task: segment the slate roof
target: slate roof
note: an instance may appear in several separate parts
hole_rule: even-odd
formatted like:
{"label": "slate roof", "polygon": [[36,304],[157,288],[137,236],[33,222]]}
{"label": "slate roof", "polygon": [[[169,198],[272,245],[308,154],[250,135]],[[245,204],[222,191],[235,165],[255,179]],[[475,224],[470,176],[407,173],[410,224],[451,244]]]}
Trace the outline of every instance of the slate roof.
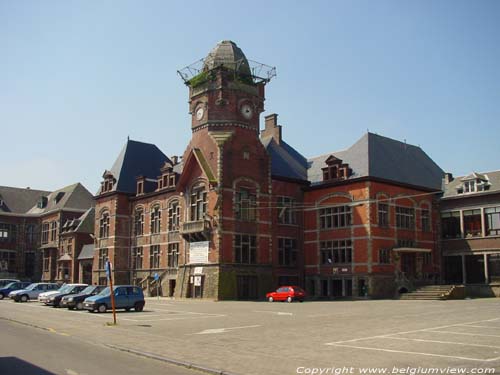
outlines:
{"label": "slate roof", "polygon": [[0,198],[3,202],[3,205],[0,206],[0,212],[17,213],[23,214],[28,212],[37,202],[42,196],[47,196],[51,193],[48,191],[37,190],[26,188],[18,188],[14,187],[0,186]]}
{"label": "slate roof", "polygon": [[153,144],[145,143],[132,140],[128,140],[118,156],[110,171],[116,181],[112,191],[128,193],[135,193],[137,186],[136,178],[139,176],[145,176],[146,178],[157,179],[161,173],[160,170],[166,161],[171,162],[169,158]]}
{"label": "slate roof", "polygon": [[323,175],[321,169],[326,166],[325,160],[332,155],[348,164],[354,174],[348,178],[374,177],[431,189],[441,189],[441,184],[444,173],[442,169],[419,147],[371,133],[367,133],[348,149],[341,151],[329,153],[309,159],[308,178],[313,185],[322,183]]}
{"label": "slate roof", "polygon": [[[500,192],[500,171],[489,171],[491,172],[473,173],[466,176],[459,176],[454,178],[451,182],[447,184],[443,184],[443,198],[453,198],[464,197],[477,196]],[[461,186],[465,180],[469,180],[472,178],[477,178],[484,179],[488,185],[488,189],[484,191],[480,192],[465,193],[459,194],[457,192],[457,188]]]}
{"label": "slate roof", "polygon": [[70,219],[66,221],[63,225],[61,234],[70,233],[89,233],[94,234],[95,207],[91,207],[77,219]]}
{"label": "slate roof", "polygon": [[241,49],[233,42],[229,40],[223,40],[214,47],[207,56],[204,61],[204,70],[210,70],[219,66],[223,66],[244,74],[250,76],[251,73],[248,61]]}
{"label": "slate roof", "polygon": [[87,244],[83,246],[81,251],[77,259],[80,260],[88,259],[92,259],[94,255],[94,244]]}
{"label": "slate roof", "polygon": [[38,208],[36,202],[28,212],[30,214],[36,214],[40,215],[52,211],[62,209],[87,210],[95,205],[93,196],[81,183],[76,183],[50,193],[46,195],[47,199],[47,205],[43,208]]}
{"label": "slate roof", "polygon": [[271,171],[272,175],[282,177],[300,180],[307,180],[307,173],[308,163],[307,159],[298,152],[292,147],[282,140],[281,140],[279,144],[271,137],[260,139],[269,154],[271,158]]}

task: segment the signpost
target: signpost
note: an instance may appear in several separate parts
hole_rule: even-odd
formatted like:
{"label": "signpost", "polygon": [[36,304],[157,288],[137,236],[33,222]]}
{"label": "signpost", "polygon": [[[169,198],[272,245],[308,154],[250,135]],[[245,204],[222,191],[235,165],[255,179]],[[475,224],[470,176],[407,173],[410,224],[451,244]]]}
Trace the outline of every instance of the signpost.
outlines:
{"label": "signpost", "polygon": [[113,288],[112,271],[112,266],[111,262],[107,259],[105,268],[106,272],[106,276],[109,281],[110,285],[110,292],[113,317],[114,325],[116,325],[116,318],[115,301]]}
{"label": "signpost", "polygon": [[157,273],[154,274],[154,279],[156,283],[157,298],[158,300],[160,299],[159,294],[159,274]]}

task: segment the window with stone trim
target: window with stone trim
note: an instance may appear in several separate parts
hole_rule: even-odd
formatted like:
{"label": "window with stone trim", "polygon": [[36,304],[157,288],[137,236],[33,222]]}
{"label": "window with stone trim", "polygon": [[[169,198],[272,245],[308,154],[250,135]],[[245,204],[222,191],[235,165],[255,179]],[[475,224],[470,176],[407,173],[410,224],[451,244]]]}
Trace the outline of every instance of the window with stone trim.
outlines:
{"label": "window with stone trim", "polygon": [[236,192],[235,201],[235,215],[236,219],[244,221],[256,221],[256,195],[249,190],[243,188]]}
{"label": "window with stone trim", "polygon": [[106,261],[108,260],[108,249],[106,248],[102,249],[99,249],[98,268],[98,269],[103,270],[104,270],[106,265]]}
{"label": "window with stone trim", "polygon": [[177,231],[179,230],[180,218],[180,205],[178,201],[177,200],[172,202],[171,202],[168,207],[168,231]]}
{"label": "window with stone trim", "polygon": [[41,235],[42,239],[41,240],[42,244],[47,244],[49,241],[49,231],[50,227],[48,222],[44,222],[42,225],[42,231]]}
{"label": "window with stone trim", "polygon": [[36,228],[34,224],[28,224],[26,227],[26,241],[28,244],[32,244],[36,243]]}
{"label": "window with stone trim", "polygon": [[277,199],[278,219],[278,223],[283,224],[289,224],[293,225],[297,224],[296,205],[296,201],[294,198],[285,196],[279,196]]}
{"label": "window with stone trim", "polygon": [[156,269],[160,268],[160,246],[158,245],[154,245],[150,246],[150,268],[152,269]]}
{"label": "window with stone trim", "polygon": [[474,209],[472,210],[467,210],[463,211],[463,215],[464,233],[465,237],[474,237],[481,236],[482,234],[481,213],[481,209]]}
{"label": "window with stone trim", "polygon": [[168,267],[173,268],[178,268],[179,250],[179,243],[171,243],[169,244],[168,245],[168,256],[167,261]]}
{"label": "window with stone trim", "polygon": [[410,207],[396,206],[396,224],[397,228],[404,229],[414,229],[415,227],[415,209]]}
{"label": "window with stone trim", "polygon": [[381,227],[388,227],[389,225],[389,205],[386,203],[379,203],[378,206],[378,225]]}
{"label": "window with stone trim", "polygon": [[421,211],[421,230],[424,232],[430,232],[431,228],[430,221],[430,210],[426,208],[422,208]]}
{"label": "window with stone trim", "polygon": [[138,208],[135,210],[134,217],[134,235],[137,236],[142,236],[144,233],[144,211],[142,208]]}
{"label": "window with stone trim", "polygon": [[161,229],[161,209],[159,205],[155,205],[152,209],[150,214],[151,228],[151,232],[152,234],[156,234],[160,233]]}
{"label": "window with stone trim", "polygon": [[325,265],[332,264],[343,264],[352,263],[352,244],[351,240],[333,240],[331,241],[321,241],[320,244],[321,259],[321,263]]}
{"label": "window with stone trim", "polygon": [[390,258],[390,249],[384,248],[380,249],[379,250],[379,263],[382,264],[389,264],[391,263]]}
{"label": "window with stone trim", "polygon": [[0,242],[16,242],[17,238],[17,225],[15,224],[0,223]]}
{"label": "window with stone trim", "polygon": [[13,273],[17,272],[16,267],[16,252],[14,251],[4,250],[0,250],[0,271]]}
{"label": "window with stone trim", "polygon": [[135,247],[132,249],[131,264],[131,268],[134,269],[142,269],[143,267],[143,248],[141,247]]}
{"label": "window with stone trim", "polygon": [[109,212],[103,212],[99,220],[99,238],[105,238],[109,237],[109,224],[110,226]]}
{"label": "window with stone trim", "polygon": [[56,221],[52,221],[50,224],[50,241],[53,242],[57,240],[57,223]]}
{"label": "window with stone trim", "polygon": [[444,238],[461,238],[460,215],[460,211],[453,211],[451,212],[445,212],[441,214],[442,236]]}
{"label": "window with stone trim", "polygon": [[296,239],[286,238],[278,238],[278,247],[279,265],[294,266],[297,264],[297,256],[298,252]]}
{"label": "window with stone trim", "polygon": [[257,259],[256,236],[248,235],[235,235],[235,263],[254,264],[256,263]]}
{"label": "window with stone trim", "polygon": [[190,221],[197,221],[204,220],[206,214],[207,208],[207,193],[204,185],[198,185],[193,188],[190,197]]}
{"label": "window with stone trim", "polygon": [[351,225],[352,219],[351,207],[346,205],[347,206],[340,206],[325,208],[319,210],[320,226],[321,229],[325,229],[340,228],[347,227]]}

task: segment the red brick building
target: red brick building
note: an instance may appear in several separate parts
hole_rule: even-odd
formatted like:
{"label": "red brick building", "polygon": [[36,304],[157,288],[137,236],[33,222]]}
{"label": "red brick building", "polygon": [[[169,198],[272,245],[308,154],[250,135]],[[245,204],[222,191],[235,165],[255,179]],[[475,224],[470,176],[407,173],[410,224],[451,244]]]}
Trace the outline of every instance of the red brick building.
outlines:
{"label": "red brick building", "polygon": [[[252,64],[232,41],[222,41],[210,52],[198,69],[192,66],[180,73],[189,89],[192,138],[181,158],[165,156],[155,145],[128,140],[112,168],[104,172],[101,188],[96,198],[94,282],[105,283],[104,263],[109,258],[113,264],[116,283],[136,283],[153,293],[160,284],[162,295],[224,299],[257,299],[280,284],[303,284],[314,297],[360,296],[391,296],[400,288],[410,288],[419,283],[434,282],[440,263],[436,245],[435,230],[437,217],[435,194],[440,190],[442,171],[420,148],[368,133],[347,151],[335,152],[308,160],[284,141],[276,115],[266,116],[264,130],[260,130],[259,114],[264,111],[265,87],[274,74],[274,68]],[[265,76],[257,76],[257,69],[266,72]]]}

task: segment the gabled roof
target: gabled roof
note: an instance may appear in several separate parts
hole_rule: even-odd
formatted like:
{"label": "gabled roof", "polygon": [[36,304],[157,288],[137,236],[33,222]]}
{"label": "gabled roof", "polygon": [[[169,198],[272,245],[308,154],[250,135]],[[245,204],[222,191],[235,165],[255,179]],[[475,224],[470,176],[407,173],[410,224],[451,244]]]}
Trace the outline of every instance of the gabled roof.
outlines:
{"label": "gabled roof", "polygon": [[70,233],[86,233],[93,234],[94,230],[95,208],[91,207],[77,219],[70,219],[66,221],[63,225],[62,229],[61,234]]}
{"label": "gabled roof", "polygon": [[307,171],[308,163],[306,158],[285,142],[282,139],[279,144],[271,137],[261,138],[261,141],[271,158],[271,175],[300,180],[307,180]]}
{"label": "gabled roof", "polygon": [[[492,171],[488,172],[476,173],[474,172],[466,176],[461,176],[455,177],[452,181],[447,184],[443,184],[443,198],[454,198],[474,196],[489,194],[494,193],[500,193],[500,171]],[[473,179],[479,179],[485,182],[487,186],[487,190],[475,192],[466,193],[458,194],[458,188],[463,186],[464,181],[470,180]]]}
{"label": "gabled roof", "polygon": [[27,212],[31,214],[43,214],[52,211],[62,209],[87,210],[95,204],[92,194],[80,183],[76,183],[55,191],[47,195],[47,205],[43,208],[39,208],[36,204]]}
{"label": "gabled roof", "polygon": [[314,184],[319,184],[323,182],[322,168],[326,166],[325,161],[332,155],[346,163],[352,170],[352,174],[348,179],[363,177],[374,177],[431,189],[440,189],[444,171],[419,147],[371,133],[367,133],[348,149],[336,152],[332,152],[313,158],[309,159],[308,179]]}
{"label": "gabled roof", "polygon": [[165,162],[172,162],[156,145],[131,140],[127,140],[127,142],[121,151],[111,169],[110,172],[116,180],[115,184],[112,191],[130,193],[136,193],[136,177],[143,176],[147,178],[156,179],[161,173],[161,169]]}
{"label": "gabled roof", "polygon": [[28,188],[18,188],[14,187],[0,186],[0,200],[4,201],[0,208],[0,212],[19,213],[27,213],[37,202],[42,196],[47,196],[51,193],[48,191],[36,190]]}
{"label": "gabled roof", "polygon": [[201,170],[207,179],[210,184],[215,185],[218,183],[217,177],[215,176],[201,149],[197,148],[193,148],[189,153],[183,166],[183,172],[180,177],[177,188],[180,189],[185,185],[189,177],[187,172],[197,165]]}

